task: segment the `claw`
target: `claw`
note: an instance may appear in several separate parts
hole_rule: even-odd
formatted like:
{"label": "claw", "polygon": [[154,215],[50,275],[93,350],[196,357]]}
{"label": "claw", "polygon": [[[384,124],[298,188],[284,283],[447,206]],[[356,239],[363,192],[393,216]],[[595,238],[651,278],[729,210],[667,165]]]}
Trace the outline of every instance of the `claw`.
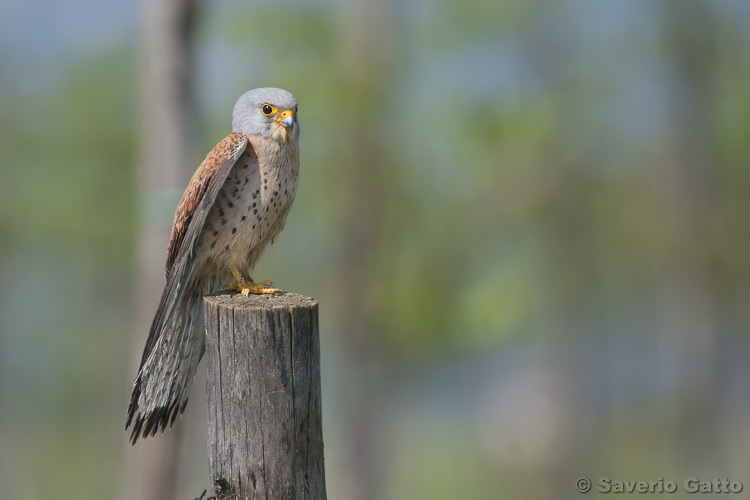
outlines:
{"label": "claw", "polygon": [[253,282],[251,278],[246,278],[240,271],[235,268],[230,268],[236,282],[227,284],[227,290],[237,291],[246,296],[253,294],[273,294],[282,291],[273,287],[273,283],[269,280],[258,283]]}
{"label": "claw", "polygon": [[266,281],[261,283],[248,283],[246,287],[241,290],[241,293],[246,296],[248,296],[251,294],[274,294],[280,290],[271,287],[272,283],[270,281]]}

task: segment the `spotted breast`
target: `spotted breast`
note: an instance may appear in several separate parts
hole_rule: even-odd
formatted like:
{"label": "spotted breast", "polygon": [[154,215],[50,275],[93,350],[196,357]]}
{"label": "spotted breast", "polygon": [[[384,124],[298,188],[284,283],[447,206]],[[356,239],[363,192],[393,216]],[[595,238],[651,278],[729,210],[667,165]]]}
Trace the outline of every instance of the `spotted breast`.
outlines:
{"label": "spotted breast", "polygon": [[205,224],[196,244],[195,255],[206,262],[198,263],[198,268],[202,268],[215,279],[219,274],[225,280],[229,279],[229,267],[234,266],[250,273],[264,250],[274,239],[283,228],[297,190],[299,175],[299,149],[296,141],[277,141],[259,140],[258,136],[249,135],[246,150],[238,159],[228,176],[207,216]]}

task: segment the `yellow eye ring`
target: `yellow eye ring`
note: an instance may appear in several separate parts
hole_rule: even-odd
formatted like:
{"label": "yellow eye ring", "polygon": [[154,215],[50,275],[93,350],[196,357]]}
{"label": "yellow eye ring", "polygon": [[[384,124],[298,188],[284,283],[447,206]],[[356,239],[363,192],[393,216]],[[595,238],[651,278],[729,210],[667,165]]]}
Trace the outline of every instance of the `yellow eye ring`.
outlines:
{"label": "yellow eye ring", "polygon": [[261,107],[261,111],[264,116],[272,116],[277,113],[277,109],[275,106],[268,104],[263,104]]}

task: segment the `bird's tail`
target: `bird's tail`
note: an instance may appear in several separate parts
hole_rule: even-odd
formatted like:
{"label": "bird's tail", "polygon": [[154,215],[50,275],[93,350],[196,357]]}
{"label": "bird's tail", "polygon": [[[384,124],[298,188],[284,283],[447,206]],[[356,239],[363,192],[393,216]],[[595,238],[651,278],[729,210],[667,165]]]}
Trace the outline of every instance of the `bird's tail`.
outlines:
{"label": "bird's tail", "polygon": [[133,444],[141,437],[153,436],[157,431],[172,425],[176,417],[184,411],[199,362],[205,350],[202,302],[203,290],[201,286],[187,286],[186,280],[179,283],[167,283],[147,341],[138,375],[133,386],[125,429],[132,425],[131,440]]}

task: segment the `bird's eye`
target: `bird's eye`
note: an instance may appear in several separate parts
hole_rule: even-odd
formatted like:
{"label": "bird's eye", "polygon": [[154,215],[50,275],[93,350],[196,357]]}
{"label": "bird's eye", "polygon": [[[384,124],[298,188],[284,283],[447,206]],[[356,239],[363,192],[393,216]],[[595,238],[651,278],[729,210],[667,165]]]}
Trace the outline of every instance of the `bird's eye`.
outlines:
{"label": "bird's eye", "polygon": [[261,111],[263,115],[267,116],[271,116],[275,114],[277,110],[275,106],[268,104],[263,104],[262,108],[261,106]]}

